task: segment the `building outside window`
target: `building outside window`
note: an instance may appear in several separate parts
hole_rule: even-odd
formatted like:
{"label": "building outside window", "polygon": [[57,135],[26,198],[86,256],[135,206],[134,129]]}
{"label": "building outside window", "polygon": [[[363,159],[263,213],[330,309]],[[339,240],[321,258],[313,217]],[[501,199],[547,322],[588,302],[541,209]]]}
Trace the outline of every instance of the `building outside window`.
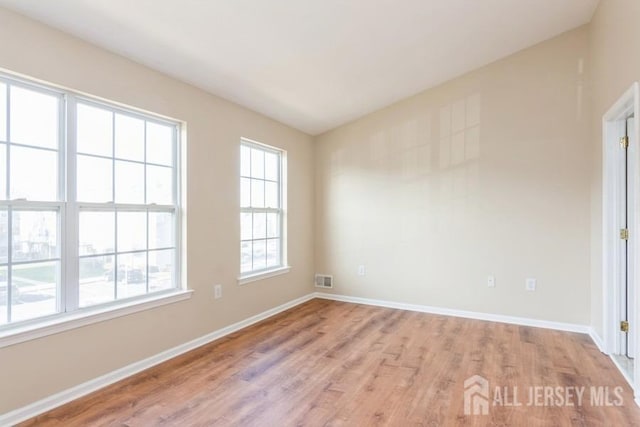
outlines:
{"label": "building outside window", "polygon": [[241,171],[240,175],[241,211],[240,215],[241,231],[241,262],[240,269],[242,277],[265,273],[285,267],[284,224],[284,192],[283,179],[285,171],[283,165],[283,151],[276,148],[245,139],[241,139]]}
{"label": "building outside window", "polygon": [[61,314],[178,289],[179,255],[179,184],[178,139],[180,124],[163,118],[0,74],[0,326],[6,329],[19,322],[31,321]]}

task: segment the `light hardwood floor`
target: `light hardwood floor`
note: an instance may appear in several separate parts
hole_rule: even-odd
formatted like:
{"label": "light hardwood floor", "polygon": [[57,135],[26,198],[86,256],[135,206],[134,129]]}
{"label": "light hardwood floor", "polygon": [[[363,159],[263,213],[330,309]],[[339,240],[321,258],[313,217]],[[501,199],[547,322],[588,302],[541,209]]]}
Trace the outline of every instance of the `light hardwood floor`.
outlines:
{"label": "light hardwood floor", "polygon": [[[632,391],[607,357],[599,352],[590,338],[585,335],[316,299],[28,421],[22,425],[80,426],[84,425],[143,426],[163,425],[178,426],[326,426],[371,426],[375,425],[408,426],[488,425],[503,426],[640,426],[640,410],[633,401]],[[575,399],[574,406],[527,406],[529,386],[586,387],[581,407]],[[477,373],[490,381],[489,415],[464,415],[464,380]],[[591,386],[610,387],[609,403],[616,403],[613,387],[622,386],[623,406],[598,406],[591,405]],[[511,392],[517,386],[521,407],[493,405],[496,385]],[[502,403],[511,403],[512,393],[505,398]]]}

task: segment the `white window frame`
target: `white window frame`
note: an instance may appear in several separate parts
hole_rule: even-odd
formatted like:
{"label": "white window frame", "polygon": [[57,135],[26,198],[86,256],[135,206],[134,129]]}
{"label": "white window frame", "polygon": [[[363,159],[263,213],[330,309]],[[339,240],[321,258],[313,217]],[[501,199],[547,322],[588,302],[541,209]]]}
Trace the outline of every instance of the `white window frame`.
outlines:
{"label": "white window frame", "polygon": [[[275,213],[279,215],[279,249],[280,259],[278,265],[274,266],[270,266],[260,269],[241,272],[237,282],[242,285],[247,283],[287,273],[291,270],[287,262],[287,230],[286,211],[287,191],[286,180],[287,172],[286,151],[279,148],[275,147],[243,137],[240,142],[240,147],[246,147],[259,150],[268,153],[276,154],[278,157],[278,162],[279,208],[240,207],[240,213]],[[259,179],[248,176],[243,176],[241,172],[239,174],[240,179],[244,178]],[[245,241],[263,240],[251,238]],[[270,181],[266,179],[260,179],[265,182]],[[242,238],[239,243],[243,243]]]}
{"label": "white window frame", "polygon": [[[61,232],[68,213],[64,202],[65,194],[64,173],[66,156],[64,143],[65,115],[65,101],[63,93],[57,90],[38,84],[16,79],[0,74],[0,82],[6,84],[7,90],[5,118],[6,122],[6,146],[7,150],[6,161],[6,190],[5,199],[0,201],[0,208],[7,211],[7,228],[8,232],[7,241],[7,307],[9,318],[11,311],[11,296],[12,288],[11,284],[12,266],[17,265],[53,261],[59,261],[60,267],[58,285],[56,292],[56,313],[34,319],[0,325],[0,332],[4,329],[11,329],[13,325],[33,322],[55,316],[61,312],[65,290],[62,284],[66,273],[64,264],[62,260],[64,253],[64,237]],[[58,145],[55,149],[10,142],[11,127],[10,117],[11,87],[17,87],[57,98],[58,102]],[[57,201],[34,201],[23,199],[10,199],[11,151],[12,146],[52,152],[56,151],[58,155],[58,168]],[[58,248],[57,258],[52,259],[14,263],[12,259],[13,254],[12,233],[13,214],[15,210],[23,211],[58,210],[58,222],[57,226]]]}
{"label": "white window frame", "polygon": [[[0,324],[0,348],[6,346],[112,318],[190,298],[191,294],[182,280],[183,268],[181,187],[182,159],[181,134],[182,123],[162,116],[78,93],[0,71],[0,81],[8,86],[19,87],[58,98],[59,102],[58,181],[58,200],[49,202],[22,200],[10,200],[8,183],[6,200],[0,200],[0,208],[7,210],[9,231],[8,243],[8,280],[11,273],[11,212],[15,209],[37,210],[41,209],[58,210],[58,257],[60,264],[56,313],[27,320]],[[75,192],[77,187],[76,164],[76,107],[79,103],[96,107],[112,112],[141,119],[146,121],[173,127],[173,201],[172,205],[107,203],[76,202]],[[149,293],[147,280],[147,293],[136,296],[119,299],[83,308],[79,308],[79,214],[80,210],[110,210],[117,216],[117,212],[133,210],[148,212],[174,212],[174,262],[173,283],[175,287]],[[8,138],[9,134],[10,99],[7,95],[6,116]],[[10,172],[10,158],[8,153],[7,160],[7,184]],[[150,249],[146,246],[147,260],[149,252],[159,249]],[[145,171],[148,164],[145,149]],[[147,261],[147,279],[149,266]],[[8,285],[8,294],[12,291]]]}
{"label": "white window frame", "polygon": [[[103,203],[87,202],[77,202],[74,194],[69,195],[69,208],[74,214],[69,216],[74,220],[79,217],[79,213],[83,211],[113,211],[116,216],[120,212],[145,212],[147,219],[147,249],[143,250],[121,252],[126,254],[139,253],[147,253],[146,272],[145,277],[149,276],[148,253],[154,251],[164,249],[174,249],[174,268],[173,282],[179,288],[180,268],[180,232],[179,173],[178,150],[180,129],[180,123],[159,118],[154,115],[144,114],[107,103],[96,101],[90,98],[71,95],[69,105],[74,111],[69,116],[68,128],[75,132],[76,126],[75,107],[80,104],[98,108],[116,114],[173,127],[174,150],[173,154],[173,204],[169,205],[120,203],[115,201]],[[174,225],[175,243],[173,248],[166,248],[148,249],[148,218],[150,212],[160,212],[171,213],[175,215]],[[115,156],[115,131],[112,137],[113,152],[111,157],[95,155],[88,156],[113,160],[112,187],[112,195],[115,196],[116,188],[116,178],[115,169],[116,161],[120,159]],[[68,285],[76,287],[66,301],[74,310],[79,308],[77,299],[72,299],[78,296],[79,277],[71,277]],[[78,153],[75,146],[68,150],[67,163],[73,166],[68,169],[68,175],[74,174],[77,170],[75,163]],[[74,239],[67,246],[73,250],[79,246],[78,233],[78,224],[71,224],[74,228],[67,228],[75,232],[70,237]],[[146,160],[146,136],[145,138],[144,161],[125,161],[144,165],[146,182],[146,166],[155,164]],[[67,176],[70,181],[69,192],[75,191],[77,187],[77,176]],[[120,252],[116,251],[112,253],[104,254],[100,256],[114,256],[114,265],[117,265],[117,259]],[[77,141],[76,135],[70,135],[68,139],[68,145],[75,145]],[[147,292],[143,295],[149,295],[172,291],[173,289],[149,293],[147,280]],[[72,273],[79,273],[79,266],[73,265]],[[70,258],[75,255],[77,261],[84,257],[77,254],[69,254]],[[115,241],[117,247],[117,238],[118,230],[115,226]],[[144,184],[145,201],[147,194],[147,188]],[[114,273],[117,277],[118,268],[114,266]],[[124,299],[120,299],[105,304],[115,303]],[[117,284],[115,288],[117,293]]]}

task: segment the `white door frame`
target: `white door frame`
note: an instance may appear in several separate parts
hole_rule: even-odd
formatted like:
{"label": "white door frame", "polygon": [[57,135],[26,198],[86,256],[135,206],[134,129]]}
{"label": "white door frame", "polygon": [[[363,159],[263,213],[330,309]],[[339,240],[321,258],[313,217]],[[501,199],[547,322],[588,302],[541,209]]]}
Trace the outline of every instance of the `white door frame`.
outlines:
{"label": "white door frame", "polygon": [[[624,244],[619,234],[624,213],[620,201],[624,191],[624,176],[619,167],[624,158],[624,151],[620,148],[619,137],[624,135],[626,118],[633,115],[632,135],[628,135],[631,142],[628,149],[628,187],[630,210],[632,214],[628,219],[629,236],[628,245],[628,256],[630,260],[636,260],[640,254],[640,198],[635,196],[640,190],[640,150],[638,146],[640,125],[640,86],[636,81],[603,116],[603,275],[603,328],[604,352],[609,355],[619,354],[623,346],[622,340],[623,336],[619,331],[622,307],[620,303],[625,284],[621,268],[624,264]],[[636,296],[629,302],[631,309],[629,334],[633,334],[636,343],[640,342],[640,334],[638,310],[638,293],[631,293]],[[640,397],[640,363],[634,363],[633,380],[625,376],[634,390],[636,402]],[[628,264],[628,276],[630,287],[639,284],[640,272],[635,261]]]}

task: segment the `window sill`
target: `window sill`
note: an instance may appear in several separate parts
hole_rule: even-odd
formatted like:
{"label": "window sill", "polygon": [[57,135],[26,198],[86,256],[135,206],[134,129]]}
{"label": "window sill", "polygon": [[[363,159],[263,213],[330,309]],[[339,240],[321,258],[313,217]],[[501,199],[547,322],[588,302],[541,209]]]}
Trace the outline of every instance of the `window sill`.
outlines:
{"label": "window sill", "polygon": [[88,325],[173,303],[191,298],[193,290],[178,290],[168,294],[156,295],[112,305],[93,308],[81,309],[72,313],[65,313],[37,322],[0,331],[0,348],[39,338]]}
{"label": "window sill", "polygon": [[292,268],[289,266],[283,266],[285,267],[280,267],[276,269],[266,271],[255,274],[251,274],[238,277],[238,284],[241,285],[260,280],[276,276],[288,273]]}

